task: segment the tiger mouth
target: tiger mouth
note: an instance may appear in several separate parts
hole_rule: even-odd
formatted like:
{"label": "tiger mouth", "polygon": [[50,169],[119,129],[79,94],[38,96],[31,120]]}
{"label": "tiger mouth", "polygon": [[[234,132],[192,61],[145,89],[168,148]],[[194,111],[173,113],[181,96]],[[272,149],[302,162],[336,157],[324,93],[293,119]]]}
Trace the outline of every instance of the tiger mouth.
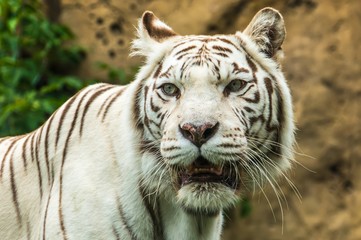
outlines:
{"label": "tiger mouth", "polygon": [[205,183],[219,183],[233,189],[238,189],[239,185],[237,173],[236,169],[232,168],[230,165],[226,164],[221,166],[219,165],[215,165],[211,163],[206,159],[202,157],[198,157],[192,164],[183,169],[178,172],[178,183],[180,187],[188,185],[192,183],[204,184]]}

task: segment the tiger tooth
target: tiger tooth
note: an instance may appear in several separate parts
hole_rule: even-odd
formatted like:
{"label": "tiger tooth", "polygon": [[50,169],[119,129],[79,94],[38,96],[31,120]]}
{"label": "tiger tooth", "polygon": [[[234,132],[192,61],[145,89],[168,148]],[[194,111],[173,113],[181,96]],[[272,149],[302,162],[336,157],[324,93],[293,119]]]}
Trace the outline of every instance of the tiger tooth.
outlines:
{"label": "tiger tooth", "polygon": [[215,174],[219,176],[222,175],[223,171],[222,167],[220,166],[221,167],[217,167],[214,172],[215,172]]}
{"label": "tiger tooth", "polygon": [[195,169],[194,166],[190,165],[186,168],[186,173],[188,174],[192,174],[193,173]]}
{"label": "tiger tooth", "polygon": [[190,175],[203,173],[207,173],[214,174],[218,176],[222,175],[223,171],[222,167],[221,166],[217,166],[197,167],[192,164],[192,165],[187,166],[185,170],[186,170],[186,174]]}

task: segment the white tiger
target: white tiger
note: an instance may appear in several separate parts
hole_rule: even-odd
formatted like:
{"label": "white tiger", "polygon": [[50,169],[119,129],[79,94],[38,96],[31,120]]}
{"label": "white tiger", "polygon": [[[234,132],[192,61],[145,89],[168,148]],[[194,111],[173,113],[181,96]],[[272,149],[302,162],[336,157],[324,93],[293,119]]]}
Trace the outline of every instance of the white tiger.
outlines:
{"label": "white tiger", "polygon": [[97,84],[86,88],[78,93],[57,110],[43,126],[29,134],[0,139],[0,239],[67,239],[71,240],[88,239],[182,239],[220,239],[223,219],[222,210],[233,205],[242,193],[266,180],[275,184],[275,178],[290,167],[294,137],[293,113],[290,92],[280,68],[281,46],[285,37],[284,22],[279,12],[271,8],[265,8],[256,15],[244,32],[238,32],[234,35],[196,36],[180,36],[149,12],[145,12],[139,22],[138,37],[134,42],[134,54],[146,56],[146,62],[133,82],[126,86],[115,86],[107,84]]}

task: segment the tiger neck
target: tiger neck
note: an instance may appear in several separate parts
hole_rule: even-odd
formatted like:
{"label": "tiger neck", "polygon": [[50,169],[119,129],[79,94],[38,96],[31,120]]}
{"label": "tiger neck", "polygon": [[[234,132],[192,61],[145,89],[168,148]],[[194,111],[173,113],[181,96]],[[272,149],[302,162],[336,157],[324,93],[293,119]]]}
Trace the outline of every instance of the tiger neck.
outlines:
{"label": "tiger neck", "polygon": [[216,240],[220,239],[223,220],[223,217],[221,211],[218,215],[210,217],[206,216],[195,215],[187,213],[175,202],[170,201],[165,199],[160,199],[161,217],[163,229],[164,239],[195,240]]}

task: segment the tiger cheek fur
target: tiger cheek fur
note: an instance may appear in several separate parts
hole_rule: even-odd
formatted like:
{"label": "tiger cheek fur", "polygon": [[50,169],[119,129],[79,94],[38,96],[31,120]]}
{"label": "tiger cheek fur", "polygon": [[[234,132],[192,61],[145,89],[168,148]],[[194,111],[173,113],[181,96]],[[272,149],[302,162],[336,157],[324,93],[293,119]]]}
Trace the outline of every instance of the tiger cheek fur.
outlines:
{"label": "tiger cheek fur", "polygon": [[281,46],[285,37],[284,23],[280,14],[272,8],[265,8],[257,14],[246,29],[233,35],[196,36],[180,36],[150,12],[145,12],[139,22],[138,37],[133,43],[134,55],[140,55],[146,58],[146,62],[133,82],[126,86],[99,84],[87,87],[69,100],[39,129],[25,135],[0,139],[0,239],[142,239],[220,240],[223,219],[222,210],[233,205],[244,192],[267,181],[273,186],[279,186],[274,180],[290,167],[294,137],[293,117],[291,96],[280,67],[282,53]]}

